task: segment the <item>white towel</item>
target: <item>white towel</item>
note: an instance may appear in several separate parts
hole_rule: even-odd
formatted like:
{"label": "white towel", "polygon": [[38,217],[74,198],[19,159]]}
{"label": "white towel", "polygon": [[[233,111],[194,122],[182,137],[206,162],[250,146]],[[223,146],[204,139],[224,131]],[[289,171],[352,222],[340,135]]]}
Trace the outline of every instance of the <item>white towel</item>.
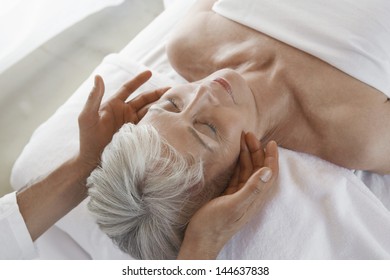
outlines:
{"label": "white towel", "polygon": [[319,58],[361,81],[381,91],[390,98],[390,1],[386,0],[293,0],[219,0],[213,7],[214,11],[223,16],[259,31]]}
{"label": "white towel", "polygon": [[258,215],[227,244],[219,256],[220,259],[390,259],[390,213],[378,199],[352,171],[337,166],[310,155],[295,152],[280,148],[280,168],[279,181],[269,202],[260,210]]}

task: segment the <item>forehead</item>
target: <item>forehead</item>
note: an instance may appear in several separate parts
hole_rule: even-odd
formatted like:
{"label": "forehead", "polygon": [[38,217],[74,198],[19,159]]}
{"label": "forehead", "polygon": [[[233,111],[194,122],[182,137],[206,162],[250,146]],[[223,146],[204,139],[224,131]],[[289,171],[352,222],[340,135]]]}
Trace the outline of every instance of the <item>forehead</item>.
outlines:
{"label": "forehead", "polygon": [[191,153],[195,158],[202,157],[206,154],[206,151],[210,153],[213,150],[202,140],[194,129],[186,124],[186,123],[176,116],[172,114],[167,114],[162,110],[158,108],[151,108],[141,121],[140,124],[147,124],[152,125],[167,142],[181,153]]}
{"label": "forehead", "polygon": [[181,125],[179,121],[175,120],[167,124],[162,124],[164,117],[160,117],[158,122],[154,122],[153,126],[158,130],[162,137],[166,139],[170,144],[180,151],[185,152],[192,151],[198,151],[199,146],[202,150],[204,149],[211,153],[215,152],[214,148],[209,145],[200,135],[198,131],[191,126],[187,125]]}
{"label": "forehead", "polygon": [[163,98],[165,96],[167,96],[173,93],[182,93],[186,94],[194,90],[201,82],[202,81],[199,81],[195,82],[175,85],[163,94]]}

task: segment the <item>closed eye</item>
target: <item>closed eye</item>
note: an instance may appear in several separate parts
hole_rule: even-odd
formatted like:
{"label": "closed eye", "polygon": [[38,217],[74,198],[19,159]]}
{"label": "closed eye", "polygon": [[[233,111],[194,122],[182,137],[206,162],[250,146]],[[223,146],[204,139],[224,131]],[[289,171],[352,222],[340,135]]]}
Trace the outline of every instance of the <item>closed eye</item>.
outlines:
{"label": "closed eye", "polygon": [[206,125],[210,128],[212,132],[216,134],[217,133],[217,129],[215,125],[211,123],[206,123]]}
{"label": "closed eye", "polygon": [[218,138],[219,136],[217,127],[212,123],[204,120],[195,121],[195,125],[197,125],[197,130],[206,136],[211,137],[214,139]]}
{"label": "closed eye", "polygon": [[169,98],[168,100],[179,113],[181,111],[179,107],[174,98]]}

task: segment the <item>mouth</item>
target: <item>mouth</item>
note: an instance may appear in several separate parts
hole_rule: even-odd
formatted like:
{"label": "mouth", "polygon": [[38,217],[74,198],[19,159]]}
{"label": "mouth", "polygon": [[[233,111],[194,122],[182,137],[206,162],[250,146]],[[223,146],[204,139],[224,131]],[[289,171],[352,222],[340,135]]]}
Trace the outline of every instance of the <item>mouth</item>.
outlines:
{"label": "mouth", "polygon": [[229,82],[225,79],[221,77],[219,77],[215,79],[212,81],[216,82],[222,86],[226,91],[232,99],[235,104],[236,104],[233,93],[232,88]]}

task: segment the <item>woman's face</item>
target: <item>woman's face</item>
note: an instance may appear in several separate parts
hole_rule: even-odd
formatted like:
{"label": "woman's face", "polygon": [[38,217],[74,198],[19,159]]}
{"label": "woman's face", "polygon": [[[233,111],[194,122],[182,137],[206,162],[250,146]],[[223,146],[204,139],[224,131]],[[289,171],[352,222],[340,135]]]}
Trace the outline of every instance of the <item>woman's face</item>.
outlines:
{"label": "woman's face", "polygon": [[251,90],[241,75],[232,70],[225,69],[216,72],[200,81],[173,87],[162,96],[158,102],[151,107],[139,124],[147,123],[155,127],[166,140],[181,153],[190,153],[196,158],[200,159],[204,162],[206,180],[220,174],[234,165],[239,154],[240,146],[241,132],[254,131],[257,123],[257,112],[255,100]]}

